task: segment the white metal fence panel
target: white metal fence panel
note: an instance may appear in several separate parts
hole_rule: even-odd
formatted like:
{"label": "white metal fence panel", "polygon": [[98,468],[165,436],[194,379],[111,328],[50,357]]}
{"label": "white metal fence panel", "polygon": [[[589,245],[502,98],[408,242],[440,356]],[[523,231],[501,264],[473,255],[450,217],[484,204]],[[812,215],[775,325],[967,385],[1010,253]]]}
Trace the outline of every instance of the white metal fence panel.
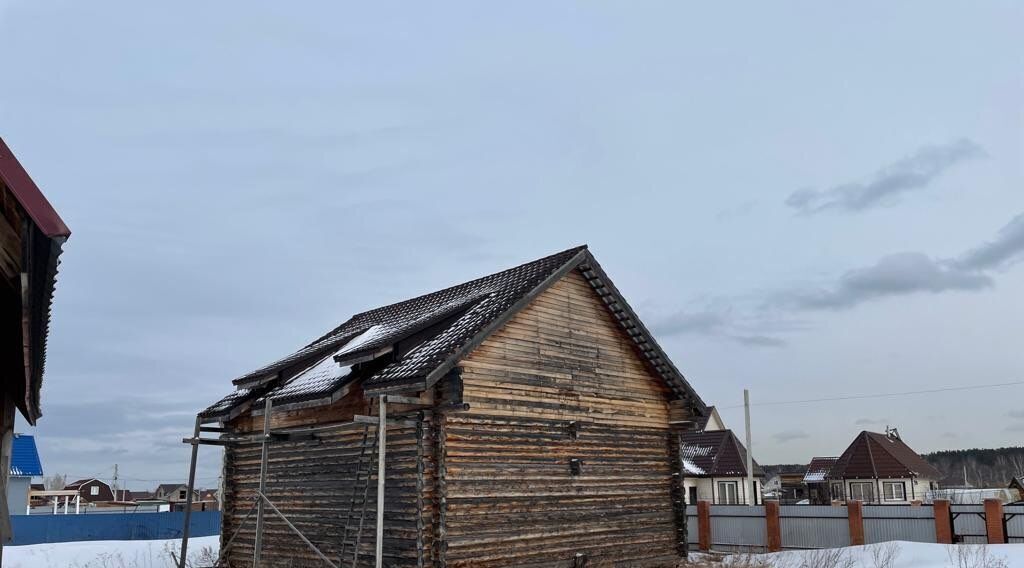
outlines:
{"label": "white metal fence panel", "polygon": [[1008,506],[1004,507],[1004,513],[1006,520],[1006,529],[1007,539],[1009,543],[1024,543],[1024,505],[1020,506]]}
{"label": "white metal fence panel", "polygon": [[954,518],[954,539],[958,542],[969,544],[987,544],[987,533],[985,525],[983,505],[951,505],[951,513]]}
{"label": "white metal fence panel", "polygon": [[699,521],[697,509],[697,506],[693,505],[686,506],[687,526],[687,541],[690,546],[691,544],[691,550],[696,550],[697,545],[699,545]]}
{"label": "white metal fence panel", "polygon": [[765,506],[725,505],[713,505],[710,507],[712,548],[721,551],[763,551],[766,546]]}
{"label": "white metal fence panel", "polygon": [[865,544],[870,544],[898,540],[928,543],[936,543],[934,510],[932,506],[866,505],[863,510]]}
{"label": "white metal fence panel", "polygon": [[780,507],[780,522],[781,544],[784,549],[809,549],[842,547],[850,545],[849,524],[846,507],[794,505]]}

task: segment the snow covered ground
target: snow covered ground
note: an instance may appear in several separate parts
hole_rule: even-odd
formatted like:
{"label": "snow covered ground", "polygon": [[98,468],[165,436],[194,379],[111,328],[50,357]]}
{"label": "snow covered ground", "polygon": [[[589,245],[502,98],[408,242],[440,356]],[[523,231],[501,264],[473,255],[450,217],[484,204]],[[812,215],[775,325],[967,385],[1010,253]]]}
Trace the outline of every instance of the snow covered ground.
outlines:
{"label": "snow covered ground", "polygon": [[[3,547],[3,568],[175,568],[170,552],[178,553],[181,539],[169,540],[99,541],[72,542]],[[219,545],[219,535],[190,539],[188,557],[195,567],[212,566],[216,558],[216,552]]]}
{"label": "snow covered ground", "polygon": [[819,551],[793,551],[756,555],[742,555],[726,557],[723,566],[730,566],[778,568],[1024,568],[1024,544],[980,545],[962,545],[952,546],[911,542],[896,541],[894,542]]}

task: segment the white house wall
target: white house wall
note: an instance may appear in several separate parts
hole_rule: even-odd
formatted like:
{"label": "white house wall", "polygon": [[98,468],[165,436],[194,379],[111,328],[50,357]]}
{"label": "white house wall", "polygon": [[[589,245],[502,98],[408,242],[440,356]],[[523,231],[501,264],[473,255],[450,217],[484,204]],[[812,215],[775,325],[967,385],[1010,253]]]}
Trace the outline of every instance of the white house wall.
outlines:
{"label": "white house wall", "polygon": [[[865,483],[869,482],[873,484],[875,497],[875,502],[883,504],[907,504],[915,500],[924,501],[927,493],[931,488],[932,480],[919,478],[884,478],[882,479],[848,479],[844,480],[844,497],[849,498],[852,494],[852,485],[856,483]],[[884,497],[884,484],[892,482],[903,483],[905,494],[905,498],[901,500],[886,500]]]}
{"label": "white house wall", "polygon": [[[749,493],[746,489],[747,477],[724,477],[704,478],[686,477],[684,483],[685,501],[689,504],[696,504],[690,502],[690,487],[697,487],[697,500],[709,501],[713,503],[719,503],[721,497],[718,493],[718,482],[736,482],[738,491],[738,504],[748,504]],[[757,487],[757,494],[763,490],[764,477],[755,477],[754,480]],[[755,495],[758,505],[762,500],[760,496]]]}

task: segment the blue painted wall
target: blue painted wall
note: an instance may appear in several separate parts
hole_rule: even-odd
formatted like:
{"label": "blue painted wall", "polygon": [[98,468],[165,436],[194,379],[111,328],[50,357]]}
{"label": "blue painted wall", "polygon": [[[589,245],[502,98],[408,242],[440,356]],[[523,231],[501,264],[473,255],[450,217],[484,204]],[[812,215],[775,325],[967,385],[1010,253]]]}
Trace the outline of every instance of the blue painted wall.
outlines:
{"label": "blue painted wall", "polygon": [[[20,545],[61,542],[105,540],[145,540],[181,538],[184,519],[184,512],[163,512],[159,513],[123,513],[76,515],[12,515],[11,520],[14,537],[8,545]],[[221,513],[217,511],[192,512],[191,523],[191,534],[196,537],[218,535],[220,530]]]}

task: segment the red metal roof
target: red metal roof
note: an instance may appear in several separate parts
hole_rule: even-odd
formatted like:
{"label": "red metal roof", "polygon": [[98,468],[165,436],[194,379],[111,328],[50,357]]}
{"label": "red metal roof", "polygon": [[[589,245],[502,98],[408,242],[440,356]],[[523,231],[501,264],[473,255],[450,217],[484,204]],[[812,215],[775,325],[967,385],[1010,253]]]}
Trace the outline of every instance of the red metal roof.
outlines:
{"label": "red metal roof", "polygon": [[66,237],[70,236],[70,230],[8,147],[4,140],[0,136],[0,178],[12,192],[41,231],[48,237]]}

